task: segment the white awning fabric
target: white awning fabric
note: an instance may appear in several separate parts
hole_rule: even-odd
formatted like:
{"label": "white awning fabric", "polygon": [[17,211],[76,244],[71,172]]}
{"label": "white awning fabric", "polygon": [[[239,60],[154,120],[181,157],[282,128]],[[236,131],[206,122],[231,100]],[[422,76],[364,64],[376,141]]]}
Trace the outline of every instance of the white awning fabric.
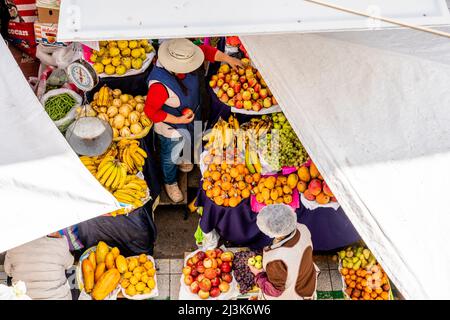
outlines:
{"label": "white awning fabric", "polygon": [[271,89],[298,135],[355,227],[378,259],[402,294],[408,299],[450,299],[450,251],[445,247],[450,241],[450,208],[447,202],[450,185],[450,58],[450,40],[414,31],[386,31],[331,34],[307,34],[241,37],[247,50]]}
{"label": "white awning fabric", "polygon": [[0,37],[0,176],[0,252],[4,251],[61,229],[120,208],[119,204],[112,195],[103,188],[83,165],[46,113],[25,79],[19,67],[13,58],[3,39]]}
{"label": "white awning fabric", "polygon": [[[62,0],[57,36],[59,41],[87,41],[124,39],[194,37],[225,35],[246,35],[300,32],[326,32],[340,30],[365,30],[377,28],[393,28],[390,24],[377,22],[363,17],[345,13],[301,0],[232,0],[212,2],[208,0],[160,1],[136,0]],[[408,23],[420,25],[429,25],[450,24],[450,17],[445,0],[325,0],[332,4],[388,18],[394,18]]]}

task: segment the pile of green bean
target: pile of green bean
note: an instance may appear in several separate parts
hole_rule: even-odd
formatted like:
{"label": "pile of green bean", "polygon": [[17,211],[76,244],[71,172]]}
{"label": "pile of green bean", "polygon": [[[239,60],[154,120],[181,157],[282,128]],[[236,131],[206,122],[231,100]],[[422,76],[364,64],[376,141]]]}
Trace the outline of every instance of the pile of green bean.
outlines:
{"label": "pile of green bean", "polygon": [[74,107],[77,101],[74,97],[67,93],[62,93],[64,94],[57,95],[49,98],[45,103],[44,107],[50,118],[54,121],[60,120],[69,112],[72,107]]}

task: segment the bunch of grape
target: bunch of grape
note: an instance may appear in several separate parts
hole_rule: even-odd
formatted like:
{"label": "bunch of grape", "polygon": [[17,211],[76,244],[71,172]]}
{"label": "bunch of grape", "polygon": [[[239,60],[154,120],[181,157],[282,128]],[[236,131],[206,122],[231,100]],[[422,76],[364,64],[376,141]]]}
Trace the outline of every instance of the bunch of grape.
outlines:
{"label": "bunch of grape", "polygon": [[248,259],[262,253],[253,251],[243,251],[241,252],[236,252],[233,262],[233,270],[234,276],[239,285],[239,289],[241,294],[245,294],[250,291],[251,291],[255,284],[255,278],[253,274],[252,274],[248,265]]}
{"label": "bunch of grape", "polygon": [[299,166],[308,160],[308,155],[293,129],[283,113],[276,113],[271,115],[271,119],[273,124],[273,128],[270,133],[265,135],[265,137],[260,137],[259,144],[260,151],[263,158],[274,171],[280,171],[283,166]]}

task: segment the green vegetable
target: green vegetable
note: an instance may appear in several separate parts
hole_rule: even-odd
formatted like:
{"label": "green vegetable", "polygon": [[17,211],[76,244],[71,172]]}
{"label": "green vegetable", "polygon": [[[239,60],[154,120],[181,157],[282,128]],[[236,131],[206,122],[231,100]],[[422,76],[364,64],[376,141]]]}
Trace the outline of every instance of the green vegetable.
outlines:
{"label": "green vegetable", "polygon": [[44,107],[50,118],[55,121],[62,119],[70,110],[70,109],[76,105],[76,99],[67,93],[62,93],[64,94],[57,95],[49,98],[45,103]]}

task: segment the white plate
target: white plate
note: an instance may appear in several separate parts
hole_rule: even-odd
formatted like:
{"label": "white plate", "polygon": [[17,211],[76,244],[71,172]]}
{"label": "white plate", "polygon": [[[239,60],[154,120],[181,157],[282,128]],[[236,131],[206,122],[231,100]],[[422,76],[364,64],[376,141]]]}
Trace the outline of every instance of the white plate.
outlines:
{"label": "white plate", "polygon": [[[126,298],[130,300],[143,300],[158,297],[159,295],[157,277],[156,271],[154,277],[155,283],[155,288],[148,294],[142,294],[131,296],[130,296],[126,294],[126,289],[121,286],[120,286],[122,293],[122,295]],[[156,266],[155,261],[153,257],[149,255],[147,255],[147,257],[153,264],[156,269]],[[140,256],[132,256],[126,258],[127,260],[130,258],[137,258]]]}
{"label": "white plate", "polygon": [[153,51],[147,54],[147,58],[143,61],[142,67],[139,70],[135,69],[130,69],[125,72],[125,74],[121,75],[114,74],[112,75],[108,75],[105,73],[98,74],[99,79],[100,78],[117,78],[135,75],[143,73],[148,67],[151,63],[153,59],[153,58],[156,54],[154,49]]}

